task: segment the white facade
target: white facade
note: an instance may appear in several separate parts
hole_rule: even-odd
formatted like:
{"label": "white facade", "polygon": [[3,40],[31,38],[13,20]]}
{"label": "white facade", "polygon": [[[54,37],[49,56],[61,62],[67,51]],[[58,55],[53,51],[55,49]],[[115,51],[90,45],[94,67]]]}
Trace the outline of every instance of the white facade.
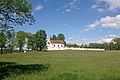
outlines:
{"label": "white facade", "polygon": [[65,47],[64,44],[60,43],[55,43],[47,42],[47,49],[50,50],[57,50],[61,49]]}

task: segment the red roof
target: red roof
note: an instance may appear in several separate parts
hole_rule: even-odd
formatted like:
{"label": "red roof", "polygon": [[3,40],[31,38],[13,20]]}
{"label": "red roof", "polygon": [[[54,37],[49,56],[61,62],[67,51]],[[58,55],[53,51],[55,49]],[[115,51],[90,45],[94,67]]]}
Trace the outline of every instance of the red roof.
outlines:
{"label": "red roof", "polygon": [[64,41],[62,40],[50,40],[51,44],[52,43],[64,44]]}

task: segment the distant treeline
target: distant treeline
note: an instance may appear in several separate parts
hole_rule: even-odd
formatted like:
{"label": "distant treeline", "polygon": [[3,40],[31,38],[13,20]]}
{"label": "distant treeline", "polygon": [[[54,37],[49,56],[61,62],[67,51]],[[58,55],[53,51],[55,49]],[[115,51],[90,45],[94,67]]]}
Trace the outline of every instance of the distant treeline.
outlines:
{"label": "distant treeline", "polygon": [[72,47],[79,48],[77,47],[82,48],[99,48],[107,50],[120,50],[120,38],[115,38],[109,43],[92,43],[79,45],[75,44],[67,44],[67,47]]}
{"label": "distant treeline", "polygon": [[76,44],[66,44],[67,47],[70,47],[79,48],[80,46]]}

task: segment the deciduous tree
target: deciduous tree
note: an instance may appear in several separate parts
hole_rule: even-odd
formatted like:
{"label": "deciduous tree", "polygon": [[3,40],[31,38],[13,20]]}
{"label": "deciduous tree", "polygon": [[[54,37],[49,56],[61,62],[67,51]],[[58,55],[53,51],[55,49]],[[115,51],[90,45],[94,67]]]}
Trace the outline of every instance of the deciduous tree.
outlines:
{"label": "deciduous tree", "polygon": [[1,54],[3,54],[3,49],[5,46],[6,42],[6,38],[4,33],[2,32],[0,32],[0,42]]}
{"label": "deciduous tree", "polygon": [[6,40],[7,44],[6,42],[8,49],[9,47],[9,52],[12,53],[14,45],[15,36],[15,32],[13,31],[7,31],[6,34],[6,38],[7,42]]}
{"label": "deciduous tree", "polygon": [[113,40],[115,43],[117,51],[118,50],[120,50],[120,38],[114,38]]}
{"label": "deciduous tree", "polygon": [[31,13],[32,7],[31,3],[30,3],[25,0],[0,0],[0,30],[7,30],[11,28],[13,28],[13,26],[20,25],[22,25],[26,23],[29,23],[30,25],[34,23],[35,21],[35,20]]}
{"label": "deciduous tree", "polygon": [[33,51],[35,48],[35,35],[30,33],[27,33],[27,40],[28,38],[27,43],[28,48],[32,49]]}
{"label": "deciduous tree", "polygon": [[56,35],[53,35],[52,38],[52,40],[57,40],[57,39]]}
{"label": "deciduous tree", "polygon": [[41,52],[42,50],[46,45],[46,43],[47,35],[45,30],[40,30],[38,31],[37,31],[35,35],[36,43],[36,48],[40,50]]}
{"label": "deciduous tree", "polygon": [[15,46],[20,48],[18,49],[21,51],[22,51],[24,46],[26,42],[26,33],[24,31],[21,31],[17,32],[17,33],[15,41]]}
{"label": "deciduous tree", "polygon": [[59,35],[58,33],[58,40],[65,40],[65,38],[64,34],[60,33]]}

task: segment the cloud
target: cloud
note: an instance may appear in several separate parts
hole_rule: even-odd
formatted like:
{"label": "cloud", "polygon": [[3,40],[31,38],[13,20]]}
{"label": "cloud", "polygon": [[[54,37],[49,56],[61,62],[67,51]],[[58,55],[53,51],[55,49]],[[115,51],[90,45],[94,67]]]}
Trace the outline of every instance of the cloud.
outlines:
{"label": "cloud", "polygon": [[100,12],[107,11],[113,11],[118,9],[119,7],[120,9],[120,0],[94,0],[95,2],[96,3],[92,5],[91,8],[96,10]]}
{"label": "cloud", "polygon": [[76,10],[79,9],[80,1],[81,0],[71,0],[70,2],[63,7],[59,9],[56,10],[58,11],[63,10],[63,13],[67,13],[72,11],[76,9]]}
{"label": "cloud", "polygon": [[97,10],[97,11],[102,12],[104,12],[104,9],[100,8],[98,9]]}
{"label": "cloud", "polygon": [[95,9],[99,6],[97,5],[92,5],[91,8],[93,9]]}
{"label": "cloud", "polygon": [[109,9],[110,10],[114,10],[115,9],[120,8],[120,0],[104,0],[109,6],[108,10]]}
{"label": "cloud", "polygon": [[120,29],[120,15],[118,15],[114,17],[108,16],[104,17],[106,18],[101,18],[101,19],[96,21],[91,24],[87,25],[87,28],[82,31],[84,32],[94,29],[98,27],[105,28],[119,29]]}
{"label": "cloud", "polygon": [[69,44],[76,44],[80,45],[83,44],[96,43],[100,43],[102,41],[98,38],[92,38],[94,39],[86,38],[81,38],[75,37],[71,37],[67,39],[66,38],[66,43]]}
{"label": "cloud", "polygon": [[100,43],[108,43],[112,42],[113,38],[108,38],[100,40]]}
{"label": "cloud", "polygon": [[64,26],[65,26],[69,25],[65,23]]}
{"label": "cloud", "polygon": [[104,30],[101,29],[98,31],[102,32]]}
{"label": "cloud", "polygon": [[99,41],[102,43],[108,43],[112,42],[113,38],[118,37],[120,37],[114,34],[110,34],[108,35],[107,35]]}
{"label": "cloud", "polygon": [[116,37],[120,37],[119,36],[112,34],[110,34],[103,37],[99,38],[91,38],[93,39],[89,38],[80,38],[76,37],[78,38],[72,37],[71,37],[67,39],[66,40],[67,44],[76,44],[80,45],[83,44],[96,43],[108,43],[112,42],[112,39]]}
{"label": "cloud", "polygon": [[35,11],[39,11],[43,9],[43,7],[40,3],[37,7],[36,5]]}
{"label": "cloud", "polygon": [[72,9],[69,9],[65,10],[65,12],[70,12],[71,10]]}
{"label": "cloud", "polygon": [[106,35],[106,37],[117,37],[117,35],[113,34],[108,34],[110,35]]}

